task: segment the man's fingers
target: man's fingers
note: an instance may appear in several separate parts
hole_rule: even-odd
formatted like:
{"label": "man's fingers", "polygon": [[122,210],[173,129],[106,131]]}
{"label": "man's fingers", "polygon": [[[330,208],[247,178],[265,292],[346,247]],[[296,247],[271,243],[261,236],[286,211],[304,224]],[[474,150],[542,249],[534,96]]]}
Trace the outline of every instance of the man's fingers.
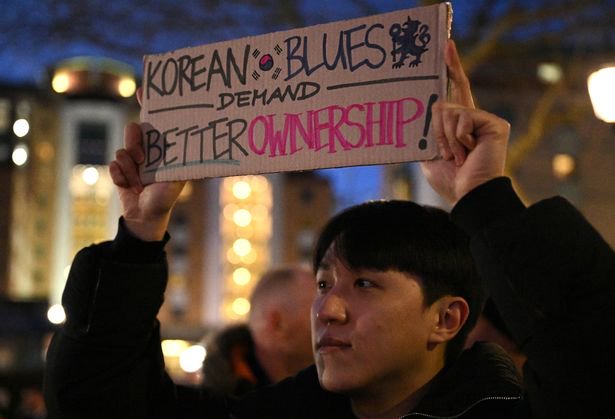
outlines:
{"label": "man's fingers", "polygon": [[138,164],[142,163],[145,157],[144,155],[143,148],[142,132],[139,124],[135,123],[130,123],[126,125],[124,132],[124,137],[125,149],[130,155],[133,160]]}
{"label": "man's fingers", "polygon": [[456,134],[460,116],[460,110],[456,108],[445,108],[443,111],[443,123],[444,131],[449,148],[455,161],[456,165],[460,166],[465,161],[466,155],[466,151],[462,144],[459,141]]}
{"label": "man's fingers", "polygon": [[508,142],[510,134],[510,126],[509,122],[497,116],[481,110],[476,110],[472,116],[473,130],[475,137],[491,141],[496,140]]}
{"label": "man's fingers", "polygon": [[142,132],[139,124],[135,123],[130,123],[126,125],[124,132],[124,140],[125,148],[116,151],[115,160],[109,164],[109,170],[114,184],[123,188],[131,189],[137,194],[142,192],[144,188],[139,175],[139,165],[145,158],[143,150]]}
{"label": "man's fingers", "polygon": [[439,149],[440,154],[444,160],[450,160],[453,156],[450,149],[446,135],[444,131],[443,122],[443,110],[446,105],[442,102],[437,102],[433,105],[432,112],[432,130],[434,137]]}
{"label": "man's fingers", "polygon": [[124,188],[128,188],[129,184],[126,178],[123,174],[118,164],[113,160],[109,165],[109,172],[113,182],[115,185]]}
{"label": "man's fingers", "polygon": [[448,71],[448,75],[450,80],[451,96],[450,100],[457,104],[471,108],[475,107],[472,95],[469,81],[464,70],[454,41],[449,39],[445,51],[445,59]]}
{"label": "man's fingers", "polygon": [[143,188],[139,175],[138,166],[126,149],[121,149],[116,151],[116,160],[110,164],[110,170],[119,170],[118,180],[122,180],[123,175],[123,180],[122,185],[115,183],[119,186],[132,189],[136,193],[142,192]]}
{"label": "man's fingers", "polygon": [[475,130],[477,129],[478,124],[482,122],[481,115],[481,111],[464,107],[454,103],[438,102],[433,108],[433,131],[440,149],[442,157],[446,160],[450,160],[454,159],[457,166],[462,165],[466,158],[469,151],[473,150],[476,146]]}
{"label": "man's fingers", "polygon": [[473,150],[476,146],[476,140],[473,134],[474,129],[474,125],[473,121],[468,112],[460,112],[456,129],[455,136],[460,143],[468,150]]}

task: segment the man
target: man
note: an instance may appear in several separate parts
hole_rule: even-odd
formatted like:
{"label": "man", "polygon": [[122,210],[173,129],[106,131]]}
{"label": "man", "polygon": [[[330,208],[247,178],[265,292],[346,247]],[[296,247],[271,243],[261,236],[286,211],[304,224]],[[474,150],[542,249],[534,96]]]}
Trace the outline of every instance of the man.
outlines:
{"label": "man", "polygon": [[273,383],[295,374],[313,363],[311,344],[310,317],[310,309],[314,294],[314,277],[308,269],[300,266],[283,266],[270,269],[264,273],[253,290],[250,299],[251,308],[247,324],[234,325],[224,329],[214,337],[213,341],[208,345],[208,354],[203,367],[205,388],[219,394],[241,395],[249,390]]}
{"label": "man", "polygon": [[434,108],[432,125],[444,159],[423,164],[428,180],[441,195],[455,205],[451,218],[470,235],[472,254],[500,312],[528,357],[525,371],[526,395],[523,399],[513,365],[500,348],[480,344],[460,353],[465,334],[478,314],[482,291],[480,282],[472,272],[467,239],[443,212],[408,203],[372,203],[352,208],[332,220],[321,236],[315,258],[318,292],[311,311],[316,365],[271,387],[250,393],[240,400],[217,400],[204,393],[193,393],[170,382],[161,365],[156,316],[166,280],[163,252],[166,225],[182,184],[155,184],[142,188],[136,166],[143,159],[139,126],[130,125],[126,135],[127,148],[120,151],[110,168],[125,210],[115,241],[85,249],[76,257],[64,296],[68,322],[51,344],[47,376],[47,401],[53,417],[256,418],[351,418],[444,417],[469,418],[546,417],[603,417],[609,405],[606,392],[613,387],[613,367],[607,362],[614,343],[600,338],[601,322],[613,318],[615,255],[594,230],[561,200],[525,208],[502,175],[509,132],[508,124],[496,116],[473,108],[471,91],[452,42],[445,53],[452,86],[452,103],[441,103]]}
{"label": "man", "polygon": [[[461,352],[465,337],[475,323],[484,299],[484,286],[475,271],[466,236],[451,222],[445,211],[402,201],[376,201],[353,207],[335,216],[324,229],[317,244],[314,260],[318,290],[313,307],[312,326],[316,365],[321,386],[329,391],[349,395],[353,414],[359,417],[401,417],[409,412],[446,417],[453,416],[470,408],[486,416],[489,411],[493,416],[509,410],[521,397],[514,370],[505,354],[493,348],[478,345],[467,351]],[[471,377],[478,381],[481,387],[465,388],[460,384]]]}

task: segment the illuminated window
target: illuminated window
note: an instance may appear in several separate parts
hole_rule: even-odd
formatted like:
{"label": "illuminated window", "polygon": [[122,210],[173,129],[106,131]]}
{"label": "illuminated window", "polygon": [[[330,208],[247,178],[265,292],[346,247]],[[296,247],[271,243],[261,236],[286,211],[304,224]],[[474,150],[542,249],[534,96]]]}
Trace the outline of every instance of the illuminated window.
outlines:
{"label": "illuminated window", "polygon": [[103,123],[87,121],[88,122],[81,122],[78,127],[77,149],[77,163],[87,165],[107,165],[108,128],[107,124]]}
{"label": "illuminated window", "polygon": [[11,117],[11,102],[7,99],[0,99],[0,135],[5,134],[8,130],[10,125]]}

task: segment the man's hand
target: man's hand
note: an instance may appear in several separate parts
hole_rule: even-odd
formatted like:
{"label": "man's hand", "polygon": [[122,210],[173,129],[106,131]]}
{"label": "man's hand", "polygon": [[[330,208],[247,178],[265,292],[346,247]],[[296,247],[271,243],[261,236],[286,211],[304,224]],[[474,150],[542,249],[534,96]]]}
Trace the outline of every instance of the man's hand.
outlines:
{"label": "man's hand", "polygon": [[469,82],[461,64],[454,42],[449,40],[445,54],[451,85],[451,102],[438,102],[433,106],[432,129],[443,159],[421,163],[422,170],[431,186],[445,199],[453,205],[467,193],[484,182],[503,175],[510,126],[505,120],[486,112],[475,109]]}
{"label": "man's hand", "polygon": [[138,165],[145,159],[142,144],[142,132],[139,124],[131,123],[126,126],[124,135],[125,147],[116,151],[116,159],[110,163],[109,169],[111,177],[118,190],[123,209],[123,215],[128,229],[137,237],[146,241],[161,240],[167,228],[172,209],[183,187],[186,182],[171,182],[155,183],[145,186],[141,182]]}

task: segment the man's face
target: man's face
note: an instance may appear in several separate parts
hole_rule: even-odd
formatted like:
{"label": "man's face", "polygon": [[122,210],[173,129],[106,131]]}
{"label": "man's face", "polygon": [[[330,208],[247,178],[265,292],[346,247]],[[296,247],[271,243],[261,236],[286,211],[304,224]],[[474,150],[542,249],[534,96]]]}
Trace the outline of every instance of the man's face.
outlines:
{"label": "man's face", "polygon": [[437,316],[431,308],[425,308],[422,290],[417,280],[406,274],[396,271],[349,270],[330,249],[325,256],[317,273],[317,292],[312,308],[312,341],[318,374],[322,386],[327,390],[349,394],[374,394],[392,389],[408,388],[416,382],[425,378],[429,368],[433,368],[433,354],[429,350],[430,333],[437,323]]}

